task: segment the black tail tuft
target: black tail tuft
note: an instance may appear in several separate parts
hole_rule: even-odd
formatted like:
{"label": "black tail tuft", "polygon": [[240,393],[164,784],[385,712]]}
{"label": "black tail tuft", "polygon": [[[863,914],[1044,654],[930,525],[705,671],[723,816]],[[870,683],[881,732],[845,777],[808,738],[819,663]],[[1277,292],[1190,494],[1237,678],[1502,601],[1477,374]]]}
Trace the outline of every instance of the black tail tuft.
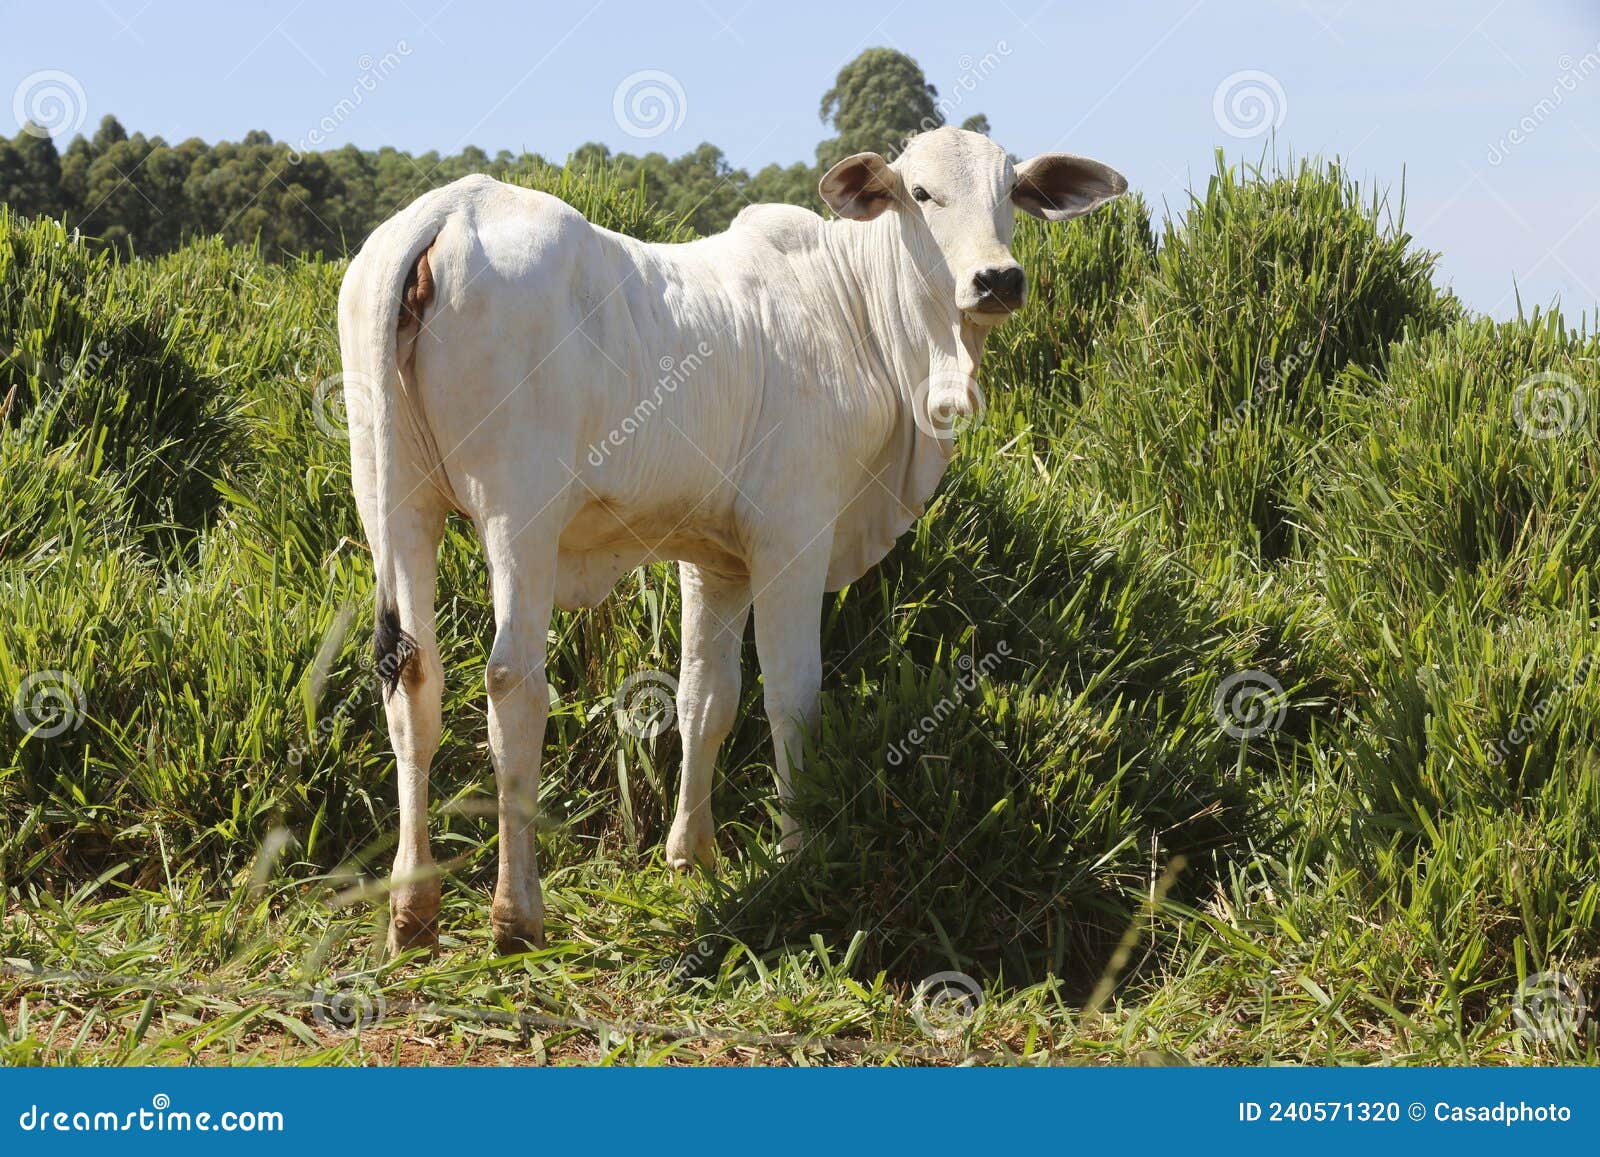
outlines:
{"label": "black tail tuft", "polygon": [[374,635],[374,661],[379,680],[386,697],[394,692],[417,651],[417,644],[411,636],[401,629],[397,608],[392,605],[380,604],[377,611]]}

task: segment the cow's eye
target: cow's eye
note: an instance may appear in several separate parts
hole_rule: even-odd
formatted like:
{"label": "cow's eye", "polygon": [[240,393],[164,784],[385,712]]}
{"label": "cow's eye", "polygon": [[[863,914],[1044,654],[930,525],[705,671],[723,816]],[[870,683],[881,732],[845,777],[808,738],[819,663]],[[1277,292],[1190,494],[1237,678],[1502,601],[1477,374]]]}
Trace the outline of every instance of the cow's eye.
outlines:
{"label": "cow's eye", "polygon": [[911,191],[914,199],[919,202],[926,202],[932,199],[930,195],[921,185],[914,185]]}

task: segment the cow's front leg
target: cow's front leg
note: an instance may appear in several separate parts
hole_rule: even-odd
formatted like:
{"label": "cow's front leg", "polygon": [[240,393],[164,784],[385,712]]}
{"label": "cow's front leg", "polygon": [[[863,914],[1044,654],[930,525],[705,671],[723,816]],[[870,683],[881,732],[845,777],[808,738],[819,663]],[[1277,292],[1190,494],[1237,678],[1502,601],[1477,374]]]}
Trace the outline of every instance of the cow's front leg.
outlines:
{"label": "cow's front leg", "polygon": [[790,854],[800,847],[802,833],[793,814],[794,778],[801,769],[806,738],[814,733],[820,713],[821,659],[821,610],[832,536],[825,532],[796,552],[773,552],[752,566],[757,648],[763,678],[765,707],[772,730],[780,811],[780,849]]}
{"label": "cow's front leg", "polygon": [[726,578],[685,562],[679,565],[683,609],[682,658],[676,701],[683,751],[679,804],[665,847],[668,864],[680,871],[711,862],[714,848],[714,823],[711,800],[717,751],[736,720],[740,692],[740,650],[750,605],[750,587],[747,578]]}
{"label": "cow's front leg", "polygon": [[497,777],[499,817],[499,867],[492,908],[492,924],[497,951],[508,954],[544,944],[544,910],[537,859],[537,828],[542,745],[550,706],[546,671],[547,633],[552,610],[556,563],[553,536],[536,520],[518,534],[512,520],[491,522],[484,533],[495,613],[495,634],[486,672],[488,699],[488,737]]}

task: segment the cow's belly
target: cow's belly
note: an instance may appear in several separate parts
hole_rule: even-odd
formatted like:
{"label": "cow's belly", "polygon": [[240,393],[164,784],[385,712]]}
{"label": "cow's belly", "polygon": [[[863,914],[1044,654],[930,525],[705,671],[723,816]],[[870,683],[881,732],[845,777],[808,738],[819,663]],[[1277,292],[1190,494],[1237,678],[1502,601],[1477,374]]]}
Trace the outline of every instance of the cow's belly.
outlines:
{"label": "cow's belly", "polygon": [[647,562],[667,560],[689,562],[727,575],[743,575],[747,569],[732,535],[702,519],[706,511],[684,507],[665,507],[646,510],[621,509],[602,499],[586,503],[567,524],[560,538],[556,604],[567,610],[599,604],[625,573]]}

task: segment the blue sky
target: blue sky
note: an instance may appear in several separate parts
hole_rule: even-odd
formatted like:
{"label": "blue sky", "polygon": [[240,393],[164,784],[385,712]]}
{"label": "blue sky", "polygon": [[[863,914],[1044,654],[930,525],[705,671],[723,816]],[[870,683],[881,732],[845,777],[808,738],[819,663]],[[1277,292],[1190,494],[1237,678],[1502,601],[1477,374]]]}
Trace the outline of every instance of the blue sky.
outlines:
{"label": "blue sky", "polygon": [[[100,0],[48,5],[1,0],[0,95],[4,131],[15,132],[15,111],[42,73],[68,73],[68,103],[87,129],[112,112],[131,130],[216,141],[263,128],[279,139],[427,150],[526,148],[556,158],[589,139],[632,151],[680,152],[711,140],[740,168],[807,159],[824,134],[816,106],[839,66],[866,46],[892,45],[917,58],[959,120],[978,110],[989,115],[997,141],[1019,156],[1059,147],[1114,163],[1159,208],[1182,209],[1190,181],[1204,182],[1215,147],[1251,159],[1263,152],[1342,155],[1358,175],[1397,187],[1405,177],[1408,229],[1443,255],[1442,274],[1473,307],[1502,317],[1514,313],[1514,278],[1529,305],[1561,300],[1572,320],[1600,304],[1600,20],[1597,0],[1160,0],[1128,5],[1026,0],[779,5],[757,0],[502,2],[487,0],[237,3]],[[646,139],[630,135],[615,110],[620,84],[646,71],[671,105],[663,131]],[[1276,135],[1250,135],[1263,108]],[[358,105],[339,109],[367,76]]]}

